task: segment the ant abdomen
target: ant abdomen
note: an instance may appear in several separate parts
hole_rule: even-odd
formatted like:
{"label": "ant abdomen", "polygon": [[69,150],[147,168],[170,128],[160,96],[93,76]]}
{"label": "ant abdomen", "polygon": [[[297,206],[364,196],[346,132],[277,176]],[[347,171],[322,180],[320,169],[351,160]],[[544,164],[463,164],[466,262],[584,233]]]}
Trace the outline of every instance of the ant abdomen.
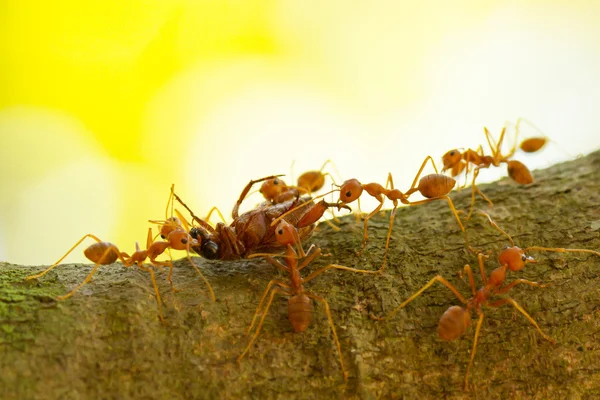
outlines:
{"label": "ant abdomen", "polygon": [[533,137],[535,138],[530,138],[525,140],[521,142],[520,146],[519,146],[522,151],[529,153],[535,152],[539,150],[546,144],[547,140],[546,138],[542,137]]}
{"label": "ant abdomen", "polygon": [[442,340],[450,341],[458,338],[464,334],[469,326],[471,321],[471,316],[469,311],[465,308],[456,305],[448,308],[440,319],[438,327],[438,334]]}
{"label": "ant abdomen", "polygon": [[325,182],[325,175],[319,171],[307,171],[298,177],[297,186],[311,193],[315,192],[319,190],[324,186]]}
{"label": "ant abdomen", "polygon": [[508,162],[507,171],[510,177],[515,181],[520,184],[528,184],[533,183],[534,180],[532,175],[528,168],[521,162],[516,160],[512,160]]}
{"label": "ant abdomen", "polygon": [[109,242],[98,242],[91,245],[84,250],[84,255],[91,261],[98,264],[105,265],[111,264],[115,262],[119,257],[119,253],[116,246]]}
{"label": "ant abdomen", "polygon": [[310,324],[313,310],[313,307],[311,299],[305,295],[301,294],[289,298],[288,305],[288,314],[289,320],[295,332],[302,332],[306,330]]}
{"label": "ant abdomen", "polygon": [[454,187],[457,181],[451,177],[441,174],[430,174],[420,179],[418,187],[418,191],[426,198],[432,198],[440,196],[444,196],[448,194]]}

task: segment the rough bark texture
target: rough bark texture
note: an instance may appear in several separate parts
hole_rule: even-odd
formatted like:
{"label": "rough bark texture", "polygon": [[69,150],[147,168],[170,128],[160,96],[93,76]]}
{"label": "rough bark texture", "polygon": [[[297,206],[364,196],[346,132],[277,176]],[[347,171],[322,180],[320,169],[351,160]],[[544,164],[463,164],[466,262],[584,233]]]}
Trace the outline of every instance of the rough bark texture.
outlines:
{"label": "rough bark texture", "polygon": [[[439,339],[436,328],[439,318],[449,306],[461,303],[446,287],[437,283],[389,321],[375,323],[367,315],[387,313],[439,273],[470,298],[469,285],[456,274],[466,264],[477,265],[476,258],[465,250],[464,240],[445,201],[398,209],[391,246],[389,266],[381,277],[330,270],[305,286],[328,300],[341,343],[343,359],[350,376],[345,386],[323,306],[316,304],[312,324],[305,333],[294,334],[287,319],[287,298],[277,295],[255,345],[239,365],[236,360],[248,342],[245,332],[268,281],[281,274],[261,259],[232,262],[213,262],[194,258],[215,289],[217,301],[212,304],[203,283],[185,260],[177,262],[174,281],[181,292],[171,292],[164,272],[157,274],[165,305],[166,327],[158,321],[154,293],[147,273],[117,264],[101,268],[94,280],[69,300],[56,302],[54,296],[64,294],[85,278],[92,265],[63,265],[39,280],[24,282],[24,277],[44,268],[0,264],[0,399],[158,398],[367,398],[596,398],[600,396],[599,289],[600,258],[592,255],[531,252],[539,264],[528,264],[523,271],[509,274],[507,283],[518,277],[551,284],[550,288],[515,287],[510,294],[557,343],[552,346],[514,307],[487,308],[467,393],[462,388],[472,345],[474,326],[461,339],[447,343]],[[489,211],[498,224],[513,236],[516,245],[600,249],[600,152],[535,173],[536,183],[522,187],[506,179],[480,188],[495,203],[491,209],[478,198],[476,207]],[[341,232],[333,232],[324,223],[310,241],[333,255],[315,261],[310,271],[331,262],[359,268],[377,269],[381,262],[389,211],[371,220],[367,250],[361,259],[353,254],[360,247],[362,226],[351,215],[342,219]],[[467,228],[473,245],[494,252],[487,264],[488,272],[497,266],[496,255],[509,242],[480,217],[474,217]],[[458,209],[468,208],[470,189],[452,195]]]}

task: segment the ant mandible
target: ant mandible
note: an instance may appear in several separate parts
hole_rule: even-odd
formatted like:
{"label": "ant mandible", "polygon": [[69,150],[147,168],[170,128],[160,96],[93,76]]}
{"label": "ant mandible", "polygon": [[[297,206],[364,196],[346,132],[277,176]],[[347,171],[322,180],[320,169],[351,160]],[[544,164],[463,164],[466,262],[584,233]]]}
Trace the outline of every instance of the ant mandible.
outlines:
{"label": "ant mandible", "polygon": [[283,219],[276,228],[276,237],[280,245],[286,246],[285,259],[285,265],[268,255],[260,253],[253,254],[249,257],[264,256],[267,261],[277,268],[289,274],[290,284],[276,279],[270,281],[258,305],[250,326],[247,331],[247,335],[252,331],[267,296],[270,292],[269,299],[265,306],[253,336],[243,352],[237,359],[239,363],[250,349],[260,333],[265,318],[276,294],[289,296],[288,307],[288,317],[295,332],[304,332],[308,327],[312,318],[313,307],[311,299],[318,301],[324,305],[339,357],[340,365],[345,382],[348,375],[344,365],[340,345],[327,300],[320,296],[305,290],[302,286],[317,276],[330,269],[338,269],[375,275],[375,271],[360,270],[335,264],[330,264],[313,272],[303,279],[299,272],[322,254],[321,249],[311,246],[304,256],[302,263],[298,266],[299,257],[293,246],[302,246],[295,228]]}

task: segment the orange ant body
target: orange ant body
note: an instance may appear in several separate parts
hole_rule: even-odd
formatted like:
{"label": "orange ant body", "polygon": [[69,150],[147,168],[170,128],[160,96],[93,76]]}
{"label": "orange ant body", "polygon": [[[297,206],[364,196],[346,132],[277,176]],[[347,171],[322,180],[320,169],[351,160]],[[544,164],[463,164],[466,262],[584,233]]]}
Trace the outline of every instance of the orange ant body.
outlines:
{"label": "orange ant body", "polygon": [[[312,318],[313,308],[311,298],[323,304],[333,335],[334,340],[339,356],[340,365],[344,379],[347,380],[347,373],[344,367],[340,345],[327,300],[322,297],[307,291],[303,288],[303,284],[311,280],[329,269],[337,269],[370,274],[374,274],[374,271],[359,270],[335,264],[330,264],[302,278],[299,272],[311,262],[322,254],[321,249],[317,248],[313,251],[314,246],[311,246],[305,254],[295,228],[283,219],[277,226],[276,235],[279,245],[286,246],[285,263],[284,265],[267,254],[254,253],[251,257],[265,256],[266,260],[275,267],[288,273],[290,280],[289,284],[276,279],[270,281],[260,301],[249,328],[246,333],[248,335],[254,326],[268,294],[270,294],[255,332],[246,348],[238,358],[238,363],[246,355],[259,335],[265,318],[276,294],[289,296],[288,307],[288,316],[294,332],[303,332],[309,327]],[[295,251],[293,245],[299,247],[301,256]],[[304,258],[300,265],[297,264],[300,257]]]}
{"label": "orange ant body", "polygon": [[473,297],[466,300],[453,285],[440,275],[433,278],[424,286],[397,307],[385,317],[378,317],[371,315],[371,319],[380,320],[389,319],[436,282],[440,282],[453,292],[464,306],[450,306],[439,320],[438,333],[441,339],[448,341],[457,339],[465,333],[471,322],[471,313],[474,309],[478,317],[470,360],[465,376],[465,391],[468,387],[468,375],[475,357],[477,343],[484,317],[482,306],[497,307],[507,304],[511,304],[533,324],[543,338],[554,344],[554,340],[542,332],[538,324],[516,301],[509,297],[490,302],[490,298],[497,295],[505,294],[518,284],[525,284],[531,286],[544,288],[550,286],[522,279],[517,279],[504,287],[504,283],[508,270],[515,272],[523,269],[527,263],[537,263],[534,259],[525,254],[530,251],[569,252],[579,252],[590,253],[600,257],[600,252],[584,249],[549,248],[536,246],[532,246],[522,249],[514,245],[512,238],[495,223],[488,214],[479,211],[479,214],[486,216],[493,227],[509,239],[510,245],[499,253],[498,258],[500,266],[492,271],[488,280],[483,263],[485,255],[478,253],[478,262],[483,286],[477,291],[474,278],[469,265],[465,265],[464,270],[467,274]]}
{"label": "orange ant body", "polygon": [[319,170],[313,170],[305,172],[298,177],[296,186],[289,186],[278,176],[264,181],[258,191],[264,196],[267,201],[274,203],[280,203],[291,199],[297,197],[301,194],[306,194],[311,195],[319,190],[324,186],[326,177],[329,176],[335,184],[335,181],[329,172],[323,172],[326,165],[333,162],[327,159]]}
{"label": "orange ant body", "polygon": [[453,292],[464,306],[450,306],[440,319],[438,326],[438,334],[442,340],[448,341],[457,339],[463,335],[471,323],[471,312],[475,312],[479,316],[477,322],[471,357],[465,376],[465,391],[468,387],[468,375],[475,356],[477,343],[484,317],[482,307],[497,307],[507,304],[512,304],[530,322],[534,325],[542,337],[554,344],[554,340],[542,332],[538,324],[533,319],[516,301],[509,297],[494,301],[488,301],[494,296],[506,293],[519,283],[537,287],[545,287],[549,286],[522,279],[518,279],[503,287],[506,278],[507,270],[517,271],[523,268],[526,263],[535,263],[534,259],[526,256],[524,250],[517,247],[508,247],[499,254],[498,259],[501,265],[492,271],[488,280],[483,263],[484,254],[479,253],[478,260],[483,286],[477,291],[473,274],[469,265],[465,265],[464,270],[467,274],[472,294],[471,298],[467,299],[448,281],[440,275],[436,276],[420,289],[397,307],[385,317],[378,317],[371,315],[371,319],[380,320],[389,319],[436,282],[440,282]]}
{"label": "orange ant body", "polygon": [[[452,177],[454,177],[465,171],[465,182],[471,167],[473,167],[472,188],[472,199],[467,221],[471,216],[475,200],[475,194],[476,192],[492,206],[492,202],[477,188],[475,182],[481,168],[498,167],[503,163],[507,164],[507,171],[509,176],[516,182],[520,184],[529,184],[533,182],[533,177],[526,165],[519,161],[510,159],[514,154],[516,150],[516,137],[515,143],[508,153],[503,155],[501,149],[506,130],[503,126],[498,142],[495,141],[488,129],[484,127],[485,136],[492,153],[492,156],[484,155],[482,147],[480,145],[477,150],[468,149],[463,152],[457,149],[450,150],[443,155],[442,160],[444,166],[442,172],[449,170]],[[519,120],[517,123],[517,134],[518,130]]]}
{"label": "orange ant body", "polygon": [[[393,202],[385,248],[384,259],[379,271],[383,271],[386,265],[387,255],[396,210],[399,203],[412,206],[418,205],[442,199],[447,201],[457,221],[462,232],[465,233],[465,229],[448,194],[457,183],[454,179],[445,175],[437,173],[437,169],[432,159],[429,155],[423,162],[410,188],[404,193],[394,187],[391,172],[384,187],[378,183],[361,184],[357,179],[346,180],[339,188],[340,196],[337,204],[338,208],[343,207],[359,199],[364,192],[378,200],[380,204],[364,218],[363,241],[361,250],[357,255],[363,254],[368,238],[368,221],[381,210],[386,197]],[[331,204],[324,202],[313,204],[305,214],[312,220],[318,220]],[[419,179],[422,172],[429,160],[432,164],[436,173],[427,175]],[[417,191],[427,199],[409,202],[409,197]],[[301,227],[305,222],[301,219],[296,226]],[[277,223],[278,218],[271,223]],[[467,242],[467,246],[471,249]]]}
{"label": "orange ant body", "polygon": [[310,195],[318,191],[324,186],[326,177],[329,176],[335,185],[335,180],[332,175],[328,172],[323,172],[327,164],[331,164],[336,172],[337,169],[332,161],[328,159],[323,164],[319,170],[313,170],[305,172],[298,177],[297,182],[297,186],[302,189],[306,190],[309,195]]}
{"label": "orange ant body", "polygon": [[[159,317],[164,323],[160,294],[156,282],[154,272],[151,268],[144,265],[145,260],[149,259],[153,265],[170,267],[168,279],[172,287],[171,275],[173,266],[171,261],[165,262],[157,261],[156,258],[169,248],[177,250],[189,250],[190,246],[196,243],[183,229],[164,228],[160,231],[168,231],[165,241],[153,241],[151,227],[148,231],[146,249],[142,251],[136,241],[136,251],[130,256],[126,253],[119,250],[116,245],[109,242],[102,241],[97,237],[91,234],[86,234],[74,245],[56,262],[39,274],[28,276],[26,280],[36,279],[42,277],[57,266],[80,244],[88,237],[97,242],[84,249],[84,255],[95,265],[84,281],[67,294],[57,297],[58,300],[64,300],[74,295],[80,288],[89,283],[100,265],[110,265],[119,259],[126,268],[135,265],[150,274],[156,295],[158,307]],[[190,258],[188,252],[188,258],[204,280],[209,289],[212,300],[215,300],[213,291],[209,284]]]}

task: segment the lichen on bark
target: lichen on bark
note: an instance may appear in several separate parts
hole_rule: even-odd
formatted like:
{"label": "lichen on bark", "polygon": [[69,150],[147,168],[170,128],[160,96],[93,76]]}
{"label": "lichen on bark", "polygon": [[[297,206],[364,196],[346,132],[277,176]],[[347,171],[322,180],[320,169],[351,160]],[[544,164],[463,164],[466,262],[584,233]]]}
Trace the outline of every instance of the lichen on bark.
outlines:
{"label": "lichen on bark", "polygon": [[[445,201],[414,207],[402,207],[397,213],[390,249],[388,266],[381,277],[330,270],[305,286],[328,300],[340,340],[344,362],[351,378],[344,385],[332,336],[322,305],[316,305],[312,324],[305,333],[293,334],[287,318],[287,298],[276,296],[255,346],[239,364],[235,361],[250,339],[244,334],[268,281],[282,275],[261,259],[222,262],[194,259],[212,284],[218,301],[211,302],[204,285],[185,259],[177,262],[173,279],[180,292],[171,292],[164,271],[158,274],[167,326],[159,324],[150,276],[141,270],[116,264],[100,268],[93,281],[71,298],[61,302],[54,301],[84,279],[92,265],[63,264],[41,279],[25,282],[23,278],[42,269],[2,263],[0,269],[0,398],[23,398],[262,398],[590,398],[600,396],[600,353],[598,316],[600,308],[600,258],[589,254],[530,252],[539,262],[509,276],[507,281],[518,278],[551,284],[549,288],[515,287],[510,294],[557,343],[546,342],[529,322],[511,306],[487,308],[467,393],[462,387],[472,345],[473,327],[459,340],[444,343],[435,332],[440,317],[449,306],[461,303],[444,285],[435,284],[389,321],[375,322],[368,315],[387,313],[439,273],[470,298],[469,284],[457,276],[465,264],[478,265],[475,257],[466,251],[462,235]],[[484,210],[523,247],[534,246],[600,249],[600,152],[534,173],[536,182],[522,187],[506,179],[479,188],[495,203],[492,209],[478,199],[476,207]],[[341,218],[341,232],[334,232],[323,223],[306,245],[315,243],[332,256],[321,258],[306,269],[313,270],[332,262],[352,267],[377,270],[381,262],[389,216],[389,210],[370,220],[367,250],[361,258],[354,256],[362,241],[362,225],[351,216]],[[497,266],[496,253],[509,243],[484,218],[473,217],[467,227],[473,246],[493,252],[487,264],[488,272]],[[467,210],[471,195],[469,189],[451,194],[458,209]]]}

